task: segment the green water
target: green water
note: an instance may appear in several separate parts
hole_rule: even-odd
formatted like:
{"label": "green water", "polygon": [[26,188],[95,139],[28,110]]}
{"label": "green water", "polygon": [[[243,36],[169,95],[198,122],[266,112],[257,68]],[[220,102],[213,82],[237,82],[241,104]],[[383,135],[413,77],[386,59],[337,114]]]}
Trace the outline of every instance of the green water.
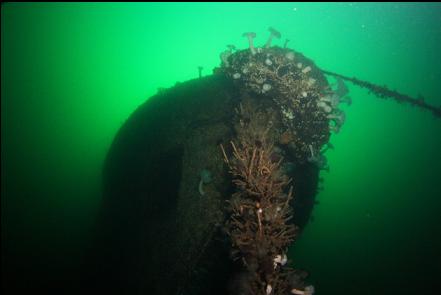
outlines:
{"label": "green water", "polygon": [[[269,25],[283,33],[276,45],[282,46],[285,38],[290,39],[289,46],[313,59],[320,68],[389,86],[411,96],[423,95],[430,104],[441,105],[441,5],[405,3],[371,4],[367,3],[319,4],[290,3],[192,4],[21,4],[7,3],[2,5],[1,17],[2,229],[2,274],[21,275],[33,285],[32,277],[37,273],[54,280],[63,278],[77,268],[90,237],[90,229],[100,205],[99,186],[100,169],[112,140],[119,128],[134,110],[161,87],[171,87],[177,82],[196,78],[200,64],[206,76],[220,63],[219,54],[228,43],[244,49],[248,45],[241,33],[255,30],[257,45],[265,44]],[[318,294],[341,294],[342,290],[356,294],[382,294],[396,289],[402,294],[413,293],[433,285],[441,270],[441,200],[440,176],[441,158],[441,121],[429,113],[389,100],[381,100],[349,84],[353,105],[344,108],[347,118],[341,132],[330,137],[335,149],[327,152],[331,172],[323,172],[324,188],[317,197],[321,204],[314,209],[314,220],[291,249],[294,265],[308,269]]]}

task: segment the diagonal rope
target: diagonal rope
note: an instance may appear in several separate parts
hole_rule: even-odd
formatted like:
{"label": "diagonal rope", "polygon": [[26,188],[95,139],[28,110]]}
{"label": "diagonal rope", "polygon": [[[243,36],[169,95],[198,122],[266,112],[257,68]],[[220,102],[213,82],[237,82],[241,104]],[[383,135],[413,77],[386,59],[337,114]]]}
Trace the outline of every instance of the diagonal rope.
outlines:
{"label": "diagonal rope", "polygon": [[339,74],[324,70],[320,70],[325,74],[337,77],[343,80],[348,81],[356,85],[369,90],[369,92],[377,96],[377,97],[385,99],[390,98],[394,99],[399,102],[405,102],[418,107],[431,111],[436,118],[441,118],[441,107],[437,107],[429,104],[424,101],[423,97],[416,98],[397,92],[398,91],[388,89],[387,86],[381,86],[365,81],[358,79],[354,77],[349,77]]}

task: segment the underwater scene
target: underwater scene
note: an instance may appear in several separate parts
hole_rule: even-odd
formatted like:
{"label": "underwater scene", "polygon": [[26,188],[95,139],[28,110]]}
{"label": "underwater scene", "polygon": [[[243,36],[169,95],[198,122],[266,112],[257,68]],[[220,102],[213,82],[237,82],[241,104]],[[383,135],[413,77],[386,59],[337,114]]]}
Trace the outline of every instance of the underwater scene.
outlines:
{"label": "underwater scene", "polygon": [[441,294],[441,93],[441,3],[1,3],[1,234],[2,294],[40,293],[45,294],[271,295],[354,294]]}

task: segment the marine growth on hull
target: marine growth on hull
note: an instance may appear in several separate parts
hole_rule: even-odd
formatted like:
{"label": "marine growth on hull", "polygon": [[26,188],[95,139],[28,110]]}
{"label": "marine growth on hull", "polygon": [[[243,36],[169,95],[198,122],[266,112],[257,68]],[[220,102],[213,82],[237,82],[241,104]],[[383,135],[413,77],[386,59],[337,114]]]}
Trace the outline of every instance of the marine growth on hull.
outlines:
{"label": "marine growth on hull", "polygon": [[269,112],[273,111],[275,119],[272,123],[280,123],[274,130],[279,138],[275,140],[294,156],[298,162],[312,161],[324,166],[326,164],[321,162],[320,150],[329,140],[330,131],[339,132],[345,120],[345,115],[337,106],[344,101],[350,103],[350,98],[346,97],[347,91],[342,80],[336,92],[331,89],[324,76],[311,60],[307,59],[301,54],[287,48],[271,47],[269,42],[263,47],[256,48],[253,44],[253,33],[246,33],[250,43],[250,48],[243,50],[234,50],[233,46],[221,54],[222,64],[221,69],[229,77],[234,80],[238,87],[260,101],[257,104],[265,105]]}
{"label": "marine growth on hull", "polygon": [[331,131],[338,132],[343,125],[345,116],[338,106],[343,101],[350,102],[343,82],[339,83],[337,91],[333,91],[320,71],[313,62],[297,52],[288,48],[271,47],[272,38],[280,38],[280,33],[270,27],[270,37],[263,47],[256,47],[254,43],[255,33],[244,33],[249,42],[249,49],[237,50],[231,45],[221,55],[222,64],[219,70],[233,81],[241,93],[233,123],[235,135],[227,145],[220,145],[224,160],[230,172],[235,189],[229,201],[227,210],[229,214],[226,226],[231,242],[231,256],[243,267],[232,281],[240,282],[231,293],[244,294],[310,294],[314,293],[314,287],[305,283],[306,272],[289,267],[287,253],[290,243],[295,240],[299,228],[290,221],[295,213],[290,205],[295,181],[290,176],[293,169],[308,162],[316,165],[321,169],[328,169],[326,159],[321,151],[327,147]]}
{"label": "marine growth on hull", "polygon": [[[330,134],[339,132],[345,121],[345,113],[338,107],[344,104],[350,105],[351,101],[344,80],[365,88],[380,98],[391,98],[401,102],[406,102],[432,112],[436,117],[440,117],[440,108],[427,104],[422,97],[416,99],[368,82],[319,69],[312,61],[301,54],[287,47],[287,40],[283,48],[271,45],[273,39],[282,37],[280,33],[273,28],[269,28],[269,36],[265,44],[260,47],[255,45],[256,33],[248,32],[242,35],[249,41],[249,47],[245,49],[237,49],[232,45],[228,45],[226,50],[220,54],[221,68],[215,69],[217,73],[226,75],[234,84],[240,94],[236,103],[235,114],[232,124],[234,128],[234,135],[229,141],[224,141],[220,146],[224,161],[229,171],[234,190],[228,202],[226,229],[231,245],[231,256],[239,266],[239,270],[233,276],[231,294],[314,294],[314,287],[306,283],[307,272],[289,266],[291,259],[287,255],[288,248],[298,235],[298,227],[291,221],[296,215],[296,208],[291,201],[296,199],[295,189],[296,185],[295,172],[307,165],[313,165],[319,170],[329,170],[324,152],[333,146],[329,143]],[[324,74],[336,77],[336,83],[331,87]]]}

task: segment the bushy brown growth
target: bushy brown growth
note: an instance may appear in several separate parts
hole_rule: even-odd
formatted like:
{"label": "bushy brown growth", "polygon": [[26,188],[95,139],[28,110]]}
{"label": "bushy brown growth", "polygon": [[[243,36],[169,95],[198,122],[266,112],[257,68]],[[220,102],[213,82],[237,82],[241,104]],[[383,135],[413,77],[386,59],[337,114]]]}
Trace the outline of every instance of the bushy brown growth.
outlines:
{"label": "bushy brown growth", "polygon": [[[235,141],[231,141],[228,151],[229,157],[225,148],[221,145],[223,155],[237,189],[229,202],[230,217],[227,224],[228,232],[232,242],[232,255],[235,260],[240,259],[247,271],[248,285],[253,294],[280,294],[289,292],[290,285],[286,278],[292,270],[281,266],[286,263],[286,254],[288,245],[294,240],[296,227],[288,222],[292,217],[292,212],[289,205],[292,195],[292,186],[288,188],[291,181],[287,176],[283,174],[280,165],[284,158],[277,157],[273,148],[273,142],[268,135],[271,125],[267,116],[254,110],[248,105],[243,107],[238,110],[240,124],[236,127],[237,137]],[[280,258],[285,261],[280,263]]]}

